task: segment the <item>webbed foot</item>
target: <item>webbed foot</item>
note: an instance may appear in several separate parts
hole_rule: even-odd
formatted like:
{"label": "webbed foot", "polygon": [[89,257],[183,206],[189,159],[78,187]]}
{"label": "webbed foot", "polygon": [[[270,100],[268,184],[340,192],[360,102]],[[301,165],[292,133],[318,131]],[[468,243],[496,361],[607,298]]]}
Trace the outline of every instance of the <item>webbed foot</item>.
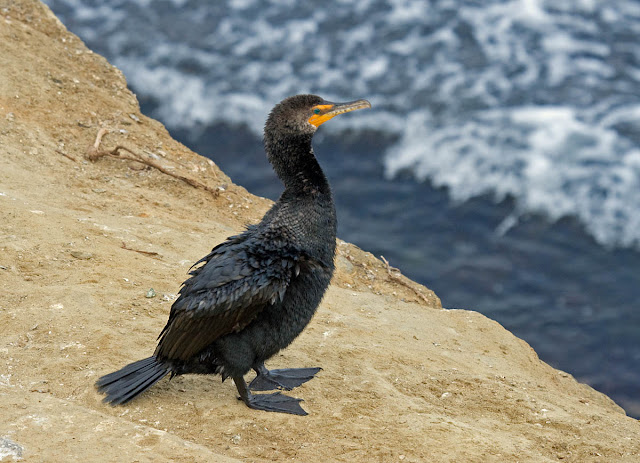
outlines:
{"label": "webbed foot", "polygon": [[249,395],[248,401],[244,401],[248,407],[259,410],[284,413],[305,416],[309,414],[298,404],[303,400],[297,398],[286,396],[279,392],[269,394],[253,394]]}
{"label": "webbed foot", "polygon": [[248,392],[246,384],[243,377],[233,378],[240,395],[239,399],[244,401],[249,408],[266,411],[285,413],[303,416],[309,415],[300,405],[302,399],[286,396],[279,392],[268,394],[252,394]]}
{"label": "webbed foot", "polygon": [[279,389],[290,390],[312,379],[322,369],[318,367],[314,368],[280,369],[267,370],[263,363],[255,368],[257,375],[249,385],[250,389],[256,391],[265,391]]}

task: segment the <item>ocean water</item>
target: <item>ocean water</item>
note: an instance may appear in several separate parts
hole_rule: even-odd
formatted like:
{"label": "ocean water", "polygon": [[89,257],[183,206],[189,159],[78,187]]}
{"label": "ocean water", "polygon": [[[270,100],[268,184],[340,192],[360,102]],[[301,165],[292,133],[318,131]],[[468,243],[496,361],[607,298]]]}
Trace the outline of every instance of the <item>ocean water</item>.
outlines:
{"label": "ocean water", "polygon": [[210,2],[202,0],[46,0],[61,20],[91,47],[122,69],[147,114],[162,120],[176,137],[219,164],[233,179],[255,193],[276,199],[281,188],[264,157],[260,142],[263,123],[272,105],[290,94],[312,92],[334,101],[368,98],[374,109],[344,116],[322,127],[315,140],[316,151],[335,189],[340,237],[386,258],[406,274],[435,290],[446,306],[480,310],[529,342],[544,360],[611,396],[632,415],[640,418],[640,292],[640,16],[640,3],[634,0],[599,1],[492,0],[488,1],[328,0],[320,6],[310,2],[241,0]]}

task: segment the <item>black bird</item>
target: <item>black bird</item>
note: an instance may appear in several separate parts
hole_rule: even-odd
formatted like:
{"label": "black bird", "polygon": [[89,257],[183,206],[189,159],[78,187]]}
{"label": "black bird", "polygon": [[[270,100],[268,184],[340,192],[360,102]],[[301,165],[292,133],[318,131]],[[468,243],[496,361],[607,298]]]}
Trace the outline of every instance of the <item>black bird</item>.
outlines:
{"label": "black bird", "polygon": [[[159,343],[153,355],[100,378],[95,385],[106,395],[104,401],[113,405],[126,403],[167,375],[196,374],[220,374],[223,378],[232,377],[243,402],[252,409],[303,415],[307,414],[298,403],[302,400],[278,393],[252,394],[248,389],[261,391],[280,389],[290,390],[313,378],[320,368],[268,370],[263,363],[291,343],[304,329],[316,311],[333,275],[336,237],[336,215],[330,186],[313,153],[312,137],[320,125],[338,114],[371,107],[369,101],[361,100],[345,103],[332,103],[314,95],[297,95],[284,100],[273,108],[264,128],[264,145],[269,160],[286,189],[259,224],[250,226],[241,234],[229,238],[192,266],[200,266],[191,271],[170,311],[169,320],[159,336]],[[248,388],[243,377],[252,368],[258,374]]]}

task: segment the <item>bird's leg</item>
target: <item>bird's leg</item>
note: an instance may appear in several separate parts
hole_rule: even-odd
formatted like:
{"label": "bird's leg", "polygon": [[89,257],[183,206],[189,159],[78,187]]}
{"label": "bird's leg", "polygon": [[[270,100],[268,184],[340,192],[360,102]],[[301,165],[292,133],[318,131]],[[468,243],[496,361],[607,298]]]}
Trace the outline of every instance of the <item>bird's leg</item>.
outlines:
{"label": "bird's leg", "polygon": [[240,395],[239,399],[244,401],[245,404],[250,408],[258,410],[285,413],[297,415],[306,416],[307,412],[301,407],[299,403],[302,399],[295,398],[284,395],[279,392],[268,394],[251,394],[248,389],[243,377],[233,377],[234,382]]}
{"label": "bird's leg", "polygon": [[250,383],[249,388],[256,391],[265,391],[279,389],[290,390],[312,379],[321,369],[320,367],[313,368],[281,369],[267,370],[263,362],[253,367],[257,374],[256,378]]}

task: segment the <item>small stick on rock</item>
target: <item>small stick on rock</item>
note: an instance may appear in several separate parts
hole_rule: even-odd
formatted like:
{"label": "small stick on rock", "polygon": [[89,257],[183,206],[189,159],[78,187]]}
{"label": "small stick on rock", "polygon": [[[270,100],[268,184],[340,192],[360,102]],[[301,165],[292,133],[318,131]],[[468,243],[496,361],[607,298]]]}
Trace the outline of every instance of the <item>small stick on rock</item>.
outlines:
{"label": "small stick on rock", "polygon": [[[120,145],[116,146],[113,150],[109,151],[99,149],[102,137],[108,132],[106,128],[101,128],[98,133],[94,144],[87,149],[86,157],[91,161],[95,161],[102,157],[107,156],[138,162],[156,169],[165,174],[183,181],[195,188],[199,188],[209,192],[215,196],[219,194],[220,188],[212,188],[194,179],[172,172],[168,169],[150,159],[146,158],[124,146]],[[119,151],[127,151],[128,155]]]}
{"label": "small stick on rock", "polygon": [[128,247],[124,241],[123,240],[121,247],[123,249],[132,251],[147,255],[154,257],[160,257],[159,253],[155,252],[141,250],[130,248]]}
{"label": "small stick on rock", "polygon": [[77,159],[74,157],[60,150],[56,150],[56,152],[62,155],[75,162],[77,162]]}
{"label": "small stick on rock", "polygon": [[417,295],[426,303],[429,304],[429,300],[417,289],[413,286],[409,284],[400,277],[391,272],[396,272],[400,273],[400,270],[394,267],[391,267],[389,263],[384,256],[380,255],[381,259],[385,265],[390,279],[410,289]]}
{"label": "small stick on rock", "polygon": [[102,137],[108,133],[108,131],[107,129],[103,127],[98,132],[94,145],[95,150],[99,150],[98,149],[101,143]]}

